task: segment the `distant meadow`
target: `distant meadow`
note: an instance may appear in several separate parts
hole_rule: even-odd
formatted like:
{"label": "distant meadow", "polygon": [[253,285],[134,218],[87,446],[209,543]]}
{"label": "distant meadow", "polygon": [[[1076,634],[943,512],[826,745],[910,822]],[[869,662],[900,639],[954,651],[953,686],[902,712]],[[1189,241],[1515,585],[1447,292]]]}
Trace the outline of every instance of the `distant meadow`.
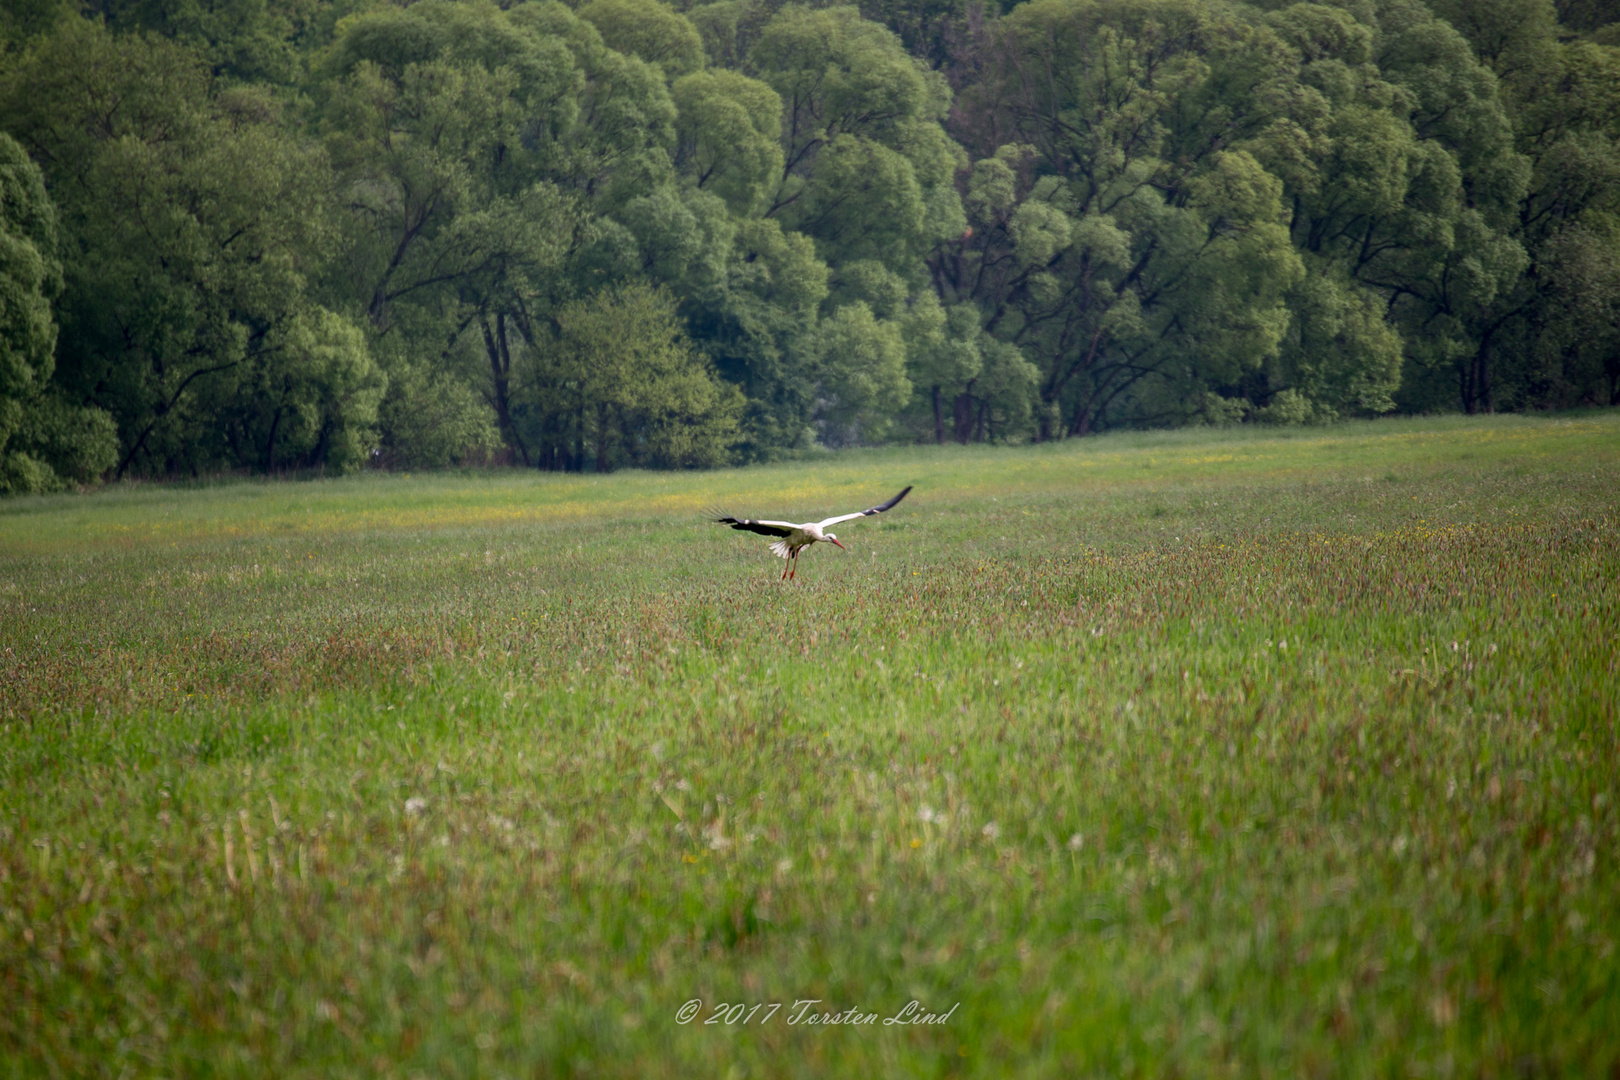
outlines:
{"label": "distant meadow", "polygon": [[[0,1058],[5,1075],[142,1076],[1606,1075],[1620,1065],[1616,838],[1620,417],[1598,413],[1124,434],[1020,448],[886,448],[736,470],[563,475],[502,469],[180,485],[134,484],[0,502]],[[849,553],[816,544],[787,583],[765,540],[705,520],[706,511],[807,520],[873,505],[909,483],[916,489],[894,511],[839,528]]]}

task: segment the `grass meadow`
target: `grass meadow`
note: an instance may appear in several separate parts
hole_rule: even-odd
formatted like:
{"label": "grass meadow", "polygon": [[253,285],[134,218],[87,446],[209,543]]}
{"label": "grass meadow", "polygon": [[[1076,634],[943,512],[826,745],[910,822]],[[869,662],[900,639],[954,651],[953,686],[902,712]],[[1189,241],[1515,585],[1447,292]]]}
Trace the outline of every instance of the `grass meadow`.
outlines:
{"label": "grass meadow", "polygon": [[[1620,414],[1396,420],[1324,428],[1121,435],[1019,449],[893,449],[717,473],[568,476],[492,472],[113,489],[0,503],[0,1076],[554,1077],[1613,1076],[1620,1067],[1620,791]],[[916,484],[896,511],[839,529],[851,552],[817,545],[786,584],[763,538],[704,523],[705,509],[799,520],[871,505]],[[914,1002],[944,1023],[883,1024]]]}

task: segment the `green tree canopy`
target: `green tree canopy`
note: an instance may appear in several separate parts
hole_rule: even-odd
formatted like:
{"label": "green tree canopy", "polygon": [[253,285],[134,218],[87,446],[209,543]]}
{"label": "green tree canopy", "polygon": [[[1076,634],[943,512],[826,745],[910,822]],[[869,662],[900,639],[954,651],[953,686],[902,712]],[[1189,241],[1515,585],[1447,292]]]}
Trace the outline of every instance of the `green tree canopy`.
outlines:
{"label": "green tree canopy", "polygon": [[1306,423],[1399,410],[1537,408],[1620,402],[1620,280],[1611,257],[1620,222],[1620,18],[1588,0],[1036,0],[976,7],[954,0],[864,0],[859,8],[783,0],[408,0],[18,0],[0,13],[4,225],[0,235],[0,446],[7,490],[42,489],[105,475],[500,462],[551,468],[686,467],[879,440],[1043,440],[1126,426],[1214,422]]}
{"label": "green tree canopy", "polygon": [[[93,23],[76,22],[32,52],[0,85],[0,118],[32,153],[61,199],[65,263],[55,381],[70,400],[104,408],[117,420],[121,451],[116,472],[189,470],[257,457],[260,448],[231,444],[228,432],[253,426],[224,424],[220,410],[264,408],[266,404],[237,390],[251,371],[296,362],[296,351],[284,345],[295,324],[335,334],[341,322],[319,316],[307,283],[330,239],[326,159],[314,145],[287,134],[273,100],[258,90],[220,88],[194,52],[155,38],[113,35]],[[321,422],[332,434],[317,447],[341,446],[375,418],[364,408],[343,408],[334,398],[320,398]]]}
{"label": "green tree canopy", "polygon": [[565,305],[558,314],[554,336],[535,343],[524,421],[540,457],[602,472],[621,466],[685,467],[714,465],[725,461],[737,436],[743,398],[737,388],[719,380],[690,342],[669,293],[638,283],[601,291]]}

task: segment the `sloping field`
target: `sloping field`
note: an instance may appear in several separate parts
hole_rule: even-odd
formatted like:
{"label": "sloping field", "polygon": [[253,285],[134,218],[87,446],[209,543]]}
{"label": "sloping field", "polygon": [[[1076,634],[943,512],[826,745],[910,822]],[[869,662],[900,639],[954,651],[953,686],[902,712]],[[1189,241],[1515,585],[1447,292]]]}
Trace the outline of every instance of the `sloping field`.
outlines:
{"label": "sloping field", "polygon": [[[1620,884],[1616,776],[1620,774],[1620,415],[1597,416],[1394,421],[1282,432],[1178,432],[1003,450],[887,450],[722,473],[547,476],[509,472],[152,488],[0,503],[0,1076],[1606,1075],[1620,1066]],[[872,505],[909,483],[917,489],[892,513],[840,529],[850,554],[818,544],[787,584],[761,538],[703,523],[704,509],[802,519]]]}

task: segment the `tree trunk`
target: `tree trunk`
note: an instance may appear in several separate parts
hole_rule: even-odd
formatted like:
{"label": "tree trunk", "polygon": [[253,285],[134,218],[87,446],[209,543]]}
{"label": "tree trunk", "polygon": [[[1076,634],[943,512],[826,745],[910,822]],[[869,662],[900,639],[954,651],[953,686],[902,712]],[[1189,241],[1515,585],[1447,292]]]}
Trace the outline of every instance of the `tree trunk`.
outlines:
{"label": "tree trunk", "polygon": [[532,463],[526,446],[516,430],[510,415],[510,381],[511,361],[505,313],[497,313],[496,326],[493,333],[486,318],[480,318],[480,324],[491,366],[494,404],[501,433],[506,442],[516,450],[524,465],[528,466]]}
{"label": "tree trunk", "polygon": [[957,396],[954,405],[954,426],[953,437],[959,444],[967,445],[971,437],[973,420],[973,400],[971,394],[964,392]]}
{"label": "tree trunk", "polygon": [[577,408],[574,443],[574,457],[571,467],[573,471],[584,472],[584,458],[586,442],[586,417],[585,406],[582,398]]}
{"label": "tree trunk", "polygon": [[276,440],[280,421],[284,410],[279,406],[274,415],[267,442],[264,458],[264,468],[267,473],[273,470],[274,452],[274,447]]}
{"label": "tree trunk", "polygon": [[1491,335],[1488,331],[1482,338],[1473,355],[1461,366],[1460,379],[1464,411],[1469,415],[1475,415],[1481,412],[1492,413],[1493,408],[1488,357],[1491,339]]}
{"label": "tree trunk", "polygon": [[309,454],[307,464],[312,467],[319,467],[324,471],[325,460],[330,448],[333,424],[330,418],[322,425],[322,430],[315,447]]}
{"label": "tree trunk", "polygon": [[1069,433],[1071,437],[1083,437],[1089,434],[1091,417],[1089,407],[1089,400],[1081,399],[1076,405]]}
{"label": "tree trunk", "polygon": [[597,406],[596,429],[596,451],[595,470],[598,474],[609,472],[608,457],[609,425],[608,416],[608,406],[605,402]]}

